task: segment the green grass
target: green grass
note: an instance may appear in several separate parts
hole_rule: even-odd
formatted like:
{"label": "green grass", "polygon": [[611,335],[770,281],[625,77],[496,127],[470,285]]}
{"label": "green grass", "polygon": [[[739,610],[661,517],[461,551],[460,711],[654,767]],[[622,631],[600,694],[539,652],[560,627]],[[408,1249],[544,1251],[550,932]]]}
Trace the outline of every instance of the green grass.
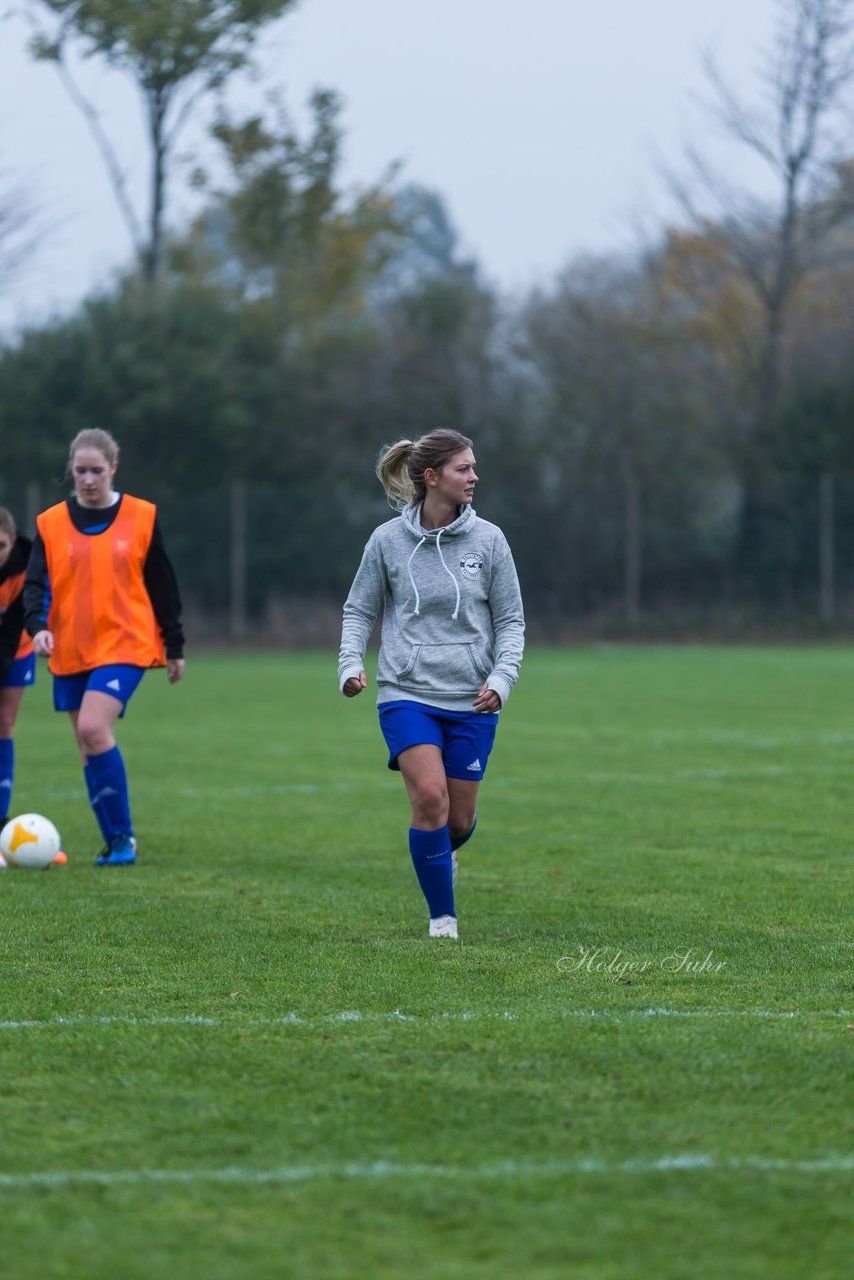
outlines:
{"label": "green grass", "polygon": [[460,943],[432,941],[406,850],[407,809],[400,777],[388,773],[371,693],[353,704],[336,695],[332,655],[191,657],[183,685],[148,676],[119,732],[131,776],[141,859],[134,869],[94,869],[97,844],[67,723],[50,710],[47,676],[27,697],[19,726],[16,809],[45,811],[59,826],[70,862],[63,871],[3,873],[0,1026],[0,1258],[9,1280],[259,1278],[683,1280],[834,1280],[850,1274],[854,1120],[854,949],[851,935],[854,652],[830,648],[726,650],[605,647],[531,652],[501,728],[481,798],[479,834],[461,853]]}

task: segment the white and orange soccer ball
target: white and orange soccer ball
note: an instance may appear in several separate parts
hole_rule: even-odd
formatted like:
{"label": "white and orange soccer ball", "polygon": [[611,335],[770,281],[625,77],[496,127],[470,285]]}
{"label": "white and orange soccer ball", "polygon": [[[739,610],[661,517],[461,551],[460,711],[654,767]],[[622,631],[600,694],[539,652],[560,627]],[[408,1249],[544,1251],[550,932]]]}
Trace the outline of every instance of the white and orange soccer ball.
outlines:
{"label": "white and orange soccer ball", "polygon": [[51,866],[56,860],[61,848],[59,833],[53,823],[42,815],[31,813],[11,818],[0,832],[0,854],[9,866],[24,869],[41,869]]}

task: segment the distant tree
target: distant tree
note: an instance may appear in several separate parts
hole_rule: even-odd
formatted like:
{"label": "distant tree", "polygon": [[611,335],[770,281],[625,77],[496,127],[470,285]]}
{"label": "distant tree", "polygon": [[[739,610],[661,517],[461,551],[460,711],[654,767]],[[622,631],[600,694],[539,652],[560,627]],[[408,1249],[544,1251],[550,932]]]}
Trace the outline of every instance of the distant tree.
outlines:
{"label": "distant tree", "polygon": [[409,183],[394,192],[392,208],[394,223],[392,233],[378,237],[377,248],[382,255],[383,265],[371,288],[371,299],[377,304],[392,302],[406,294],[415,293],[429,281],[453,275],[474,277],[475,264],[461,257],[458,236],[441,193],[415,183]]}
{"label": "distant tree", "polygon": [[499,373],[497,334],[503,318],[499,300],[482,279],[477,263],[462,251],[458,234],[440,193],[412,183],[394,192],[391,208],[392,231],[379,231],[372,250],[372,259],[380,268],[368,285],[366,318],[371,336],[370,355],[353,369],[352,401],[361,406],[367,430],[358,433],[363,458],[366,436],[372,451],[383,442],[405,436],[413,438],[443,424],[474,436],[481,456],[486,458],[490,440],[495,437],[499,408],[494,397]]}
{"label": "distant tree", "polygon": [[101,425],[117,433],[125,460],[142,488],[156,490],[166,485],[214,484],[229,466],[240,439],[243,418],[233,392],[233,353],[237,342],[234,320],[217,291],[193,285],[161,290],[142,307],[137,278],[120,283],[114,291],[87,299],[76,314],[24,332],[0,356],[0,414],[5,460],[22,483],[30,476],[44,481],[61,472],[67,440],[84,426]]}
{"label": "distant tree", "polygon": [[[791,324],[798,300],[812,276],[842,254],[851,262],[851,237],[840,242],[838,230],[854,214],[854,196],[847,129],[854,82],[854,6],[850,0],[779,0],[777,37],[761,78],[763,105],[750,109],[733,90],[715,60],[708,56],[705,67],[713,95],[711,110],[727,138],[753,155],[769,169],[776,186],[776,197],[762,202],[735,188],[697,151],[690,152],[689,178],[671,183],[690,221],[707,268],[699,271],[700,296],[714,296],[718,319],[726,319],[741,372],[746,410],[739,415],[741,429],[733,457],[741,487],[740,534],[735,558],[740,578],[767,586],[774,577],[768,567],[780,563],[776,548],[786,524],[787,486],[773,475],[785,384]],[[822,489],[825,506],[832,488],[828,477]],[[820,518],[826,526],[828,507]]]}
{"label": "distant tree", "polygon": [[531,517],[544,526],[552,554],[537,565],[538,589],[553,602],[553,612],[602,606],[620,594],[625,618],[634,625],[641,617],[645,582],[664,578],[700,551],[701,488],[710,484],[713,459],[692,348],[661,287],[660,264],[655,256],[648,260],[584,259],[569,265],[550,291],[540,290],[529,299],[524,315],[523,348],[532,375],[523,467],[530,468],[519,500],[532,502]]}
{"label": "distant tree", "polygon": [[[26,10],[32,19],[50,18],[48,31],[40,26],[30,45],[36,58],[55,62],[72,99],[83,113],[99,147],[146,280],[150,285],[158,277],[162,265],[165,215],[171,166],[178,137],[192,110],[203,96],[222,87],[235,72],[246,66],[261,28],[290,9],[296,0],[30,0]],[[97,110],[80,89],[69,65],[68,54],[76,50],[85,58],[101,58],[110,67],[130,77],[140,91],[144,107],[151,166],[147,219],[140,218],[131,200],[119,154]]]}
{"label": "distant tree", "polygon": [[753,109],[742,103],[713,57],[705,58],[705,71],[714,96],[710,109],[728,139],[756,156],[772,173],[778,195],[764,202],[735,187],[696,150],[689,151],[689,177],[670,182],[689,218],[709,270],[701,273],[702,287],[709,284],[709,272],[730,280],[730,300],[739,304],[729,317],[735,319],[752,401],[748,438],[744,441],[747,469],[753,469],[773,429],[780,405],[786,329],[798,289],[810,273],[825,262],[835,229],[854,212],[854,188],[846,162],[850,148],[844,125],[854,85],[854,8],[850,0],[778,0],[778,34],[760,81],[764,105]]}
{"label": "distant tree", "polygon": [[10,286],[19,276],[25,264],[35,253],[46,231],[46,225],[34,198],[21,179],[16,179],[0,169],[0,291]]}
{"label": "distant tree", "polygon": [[340,182],[340,104],[335,94],[318,90],[311,98],[311,123],[303,137],[279,103],[269,119],[256,116],[240,121],[221,119],[214,130],[227,164],[226,180],[209,190],[207,204],[185,237],[171,245],[170,266],[176,275],[213,284],[220,288],[240,317],[247,397],[254,407],[255,427],[241,457],[247,474],[280,475],[294,484],[303,470],[316,470],[318,457],[343,467],[354,444],[353,418],[359,414],[360,397],[353,384],[363,382],[373,349],[376,320],[369,305],[372,286],[402,232],[394,215],[391,173],[365,189],[347,191]]}
{"label": "distant tree", "polygon": [[341,154],[340,100],[334,92],[319,89],[311,95],[311,131],[305,140],[297,134],[281,102],[271,122],[257,115],[239,123],[222,118],[213,130],[224,151],[229,173],[227,185],[214,193],[211,208],[200,221],[202,232],[219,216],[230,285],[245,301],[262,300],[275,311],[283,339],[295,338],[302,347],[316,330],[364,311],[367,288],[380,270],[400,230],[392,209],[391,173],[366,189],[351,193],[342,188],[339,174]]}

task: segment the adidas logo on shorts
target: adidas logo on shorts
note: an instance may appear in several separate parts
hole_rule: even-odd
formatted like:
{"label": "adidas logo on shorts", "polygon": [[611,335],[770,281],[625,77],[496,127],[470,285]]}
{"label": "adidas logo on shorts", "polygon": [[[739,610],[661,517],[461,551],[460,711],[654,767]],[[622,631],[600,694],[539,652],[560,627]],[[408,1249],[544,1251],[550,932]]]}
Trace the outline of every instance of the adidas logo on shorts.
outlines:
{"label": "adidas logo on shorts", "polygon": [[478,757],[474,761],[467,766],[467,771],[473,771],[481,772],[481,764]]}

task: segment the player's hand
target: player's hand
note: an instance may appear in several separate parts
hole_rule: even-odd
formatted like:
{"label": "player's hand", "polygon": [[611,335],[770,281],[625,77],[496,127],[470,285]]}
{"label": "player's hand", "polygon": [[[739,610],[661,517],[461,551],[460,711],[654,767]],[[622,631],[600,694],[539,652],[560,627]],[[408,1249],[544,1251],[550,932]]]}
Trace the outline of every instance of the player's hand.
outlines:
{"label": "player's hand", "polygon": [[367,679],[366,674],[363,670],[358,677],[350,677],[345,683],[342,691],[346,697],[354,697],[361,693],[365,688],[367,684]]}
{"label": "player's hand", "polygon": [[500,696],[485,683],[480,689],[476,698],[473,704],[473,710],[477,712],[491,713],[499,711],[502,706]]}
{"label": "player's hand", "polygon": [[185,661],[182,657],[175,659],[167,659],[167,669],[169,684],[177,683],[183,677],[185,668]]}
{"label": "player's hand", "polygon": [[48,657],[52,655],[54,651],[54,637],[50,630],[45,629],[36,633],[33,638],[33,645],[35,653],[39,656]]}

